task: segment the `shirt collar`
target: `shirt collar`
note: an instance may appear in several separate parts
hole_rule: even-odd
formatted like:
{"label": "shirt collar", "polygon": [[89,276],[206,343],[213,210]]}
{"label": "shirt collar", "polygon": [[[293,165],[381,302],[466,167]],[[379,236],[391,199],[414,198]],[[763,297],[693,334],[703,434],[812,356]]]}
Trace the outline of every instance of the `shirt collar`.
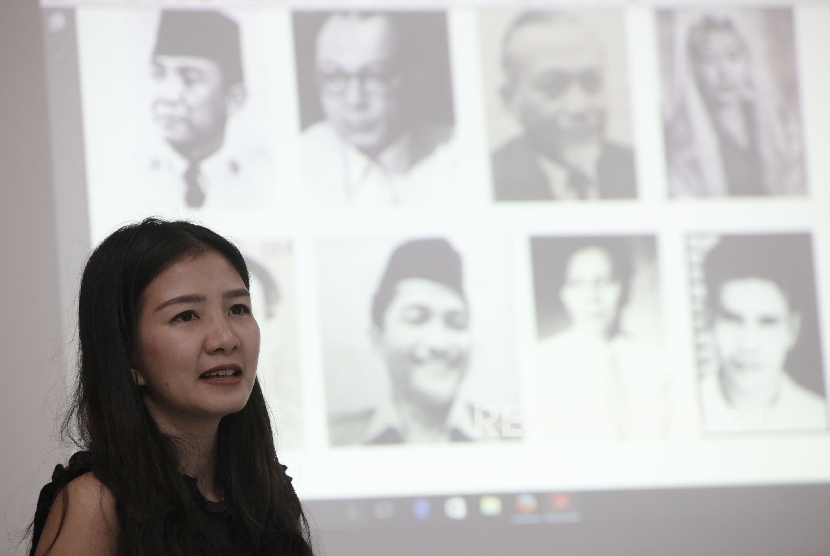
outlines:
{"label": "shirt collar", "polygon": [[412,138],[410,133],[404,133],[384,149],[377,157],[377,163],[385,169],[388,173],[400,175],[406,173],[410,168],[412,164]]}
{"label": "shirt collar", "polygon": [[[199,162],[200,174],[214,176],[220,176],[228,174],[238,174],[241,170],[238,154],[229,149],[226,140],[222,147]],[[159,141],[159,144],[151,156],[150,167],[154,170],[162,169],[172,174],[183,176],[188,167],[190,162],[165,141]]]}
{"label": "shirt collar", "polygon": [[597,166],[601,152],[601,143],[596,145],[586,146],[580,153],[581,163],[571,166],[558,162],[538,153],[536,157],[538,163],[548,182],[549,187],[554,198],[568,200],[581,199],[580,194],[570,182],[571,167],[575,169],[587,179],[586,199],[596,199],[600,198],[597,174]]}
{"label": "shirt collar", "polygon": [[[365,444],[400,443],[406,443],[405,428],[394,400],[391,396],[377,406],[361,441]],[[469,441],[475,438],[473,422],[469,404],[460,397],[456,397],[450,409],[438,442],[463,441]]]}
{"label": "shirt collar", "polygon": [[396,188],[397,176],[402,176],[412,167],[412,137],[410,133],[404,133],[386,148],[374,159],[365,154],[340,135],[335,131],[345,158],[349,195],[353,197],[360,195],[359,190],[372,180],[372,174],[380,175],[387,191],[382,193],[374,192],[370,194],[390,197],[393,202],[397,201],[398,193]]}

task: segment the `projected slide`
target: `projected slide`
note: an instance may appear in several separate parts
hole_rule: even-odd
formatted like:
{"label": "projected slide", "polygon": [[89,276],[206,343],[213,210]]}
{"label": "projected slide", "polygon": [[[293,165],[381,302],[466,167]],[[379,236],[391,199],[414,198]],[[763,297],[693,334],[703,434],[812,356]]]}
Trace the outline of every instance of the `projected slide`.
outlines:
{"label": "projected slide", "polygon": [[87,250],[124,222],[152,215],[199,220],[238,242],[250,264],[256,316],[264,334],[259,374],[274,414],[279,449],[304,500],[337,502],[319,515],[352,524],[398,519],[512,519],[511,524],[580,522],[590,504],[579,493],[625,489],[677,489],[830,482],[827,388],[830,339],[830,158],[823,152],[830,143],[830,7],[821,4],[627,3],[418,2],[126,1],[42,1],[56,155],[70,171],[57,173],[56,187],[84,199],[85,213],[57,210]]}

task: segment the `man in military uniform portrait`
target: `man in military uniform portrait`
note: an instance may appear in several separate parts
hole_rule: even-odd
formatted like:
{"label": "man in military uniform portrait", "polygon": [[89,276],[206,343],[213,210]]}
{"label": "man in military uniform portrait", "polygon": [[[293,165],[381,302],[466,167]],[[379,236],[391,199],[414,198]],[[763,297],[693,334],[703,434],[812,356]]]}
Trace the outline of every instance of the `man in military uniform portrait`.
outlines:
{"label": "man in military uniform portrait", "polygon": [[636,176],[633,152],[629,147],[610,142],[606,136],[607,105],[606,74],[602,44],[575,14],[551,12],[527,12],[517,17],[507,29],[502,44],[502,62],[504,77],[501,96],[506,109],[522,130],[521,134],[496,149],[492,157],[492,166],[496,201],[623,199],[636,197]]}
{"label": "man in military uniform portrait", "polygon": [[151,199],[165,206],[182,204],[190,208],[240,208],[260,205],[267,197],[269,188],[267,154],[260,148],[253,148],[227,143],[227,131],[235,115],[244,106],[247,94],[244,77],[239,24],[228,16],[215,11],[187,10],[163,10],[161,14],[157,35],[150,61],[152,81],[151,112],[153,121],[165,145],[150,157],[149,170],[151,174],[146,181]]}
{"label": "man in military uniform portrait", "polygon": [[473,407],[462,401],[459,391],[467,375],[471,343],[469,328],[469,310],[463,286],[461,255],[444,239],[423,239],[410,241],[397,247],[391,255],[373,298],[371,310],[373,340],[389,375],[391,390],[386,398],[367,409],[340,415],[329,415],[329,435],[331,444],[337,446],[361,444],[426,443],[469,441],[474,439]]}

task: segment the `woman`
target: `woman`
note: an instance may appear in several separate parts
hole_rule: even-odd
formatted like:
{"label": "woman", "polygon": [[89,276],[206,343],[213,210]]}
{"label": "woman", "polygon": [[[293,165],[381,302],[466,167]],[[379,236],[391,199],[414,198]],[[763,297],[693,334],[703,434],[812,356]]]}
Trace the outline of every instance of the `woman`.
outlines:
{"label": "woman", "polygon": [[651,431],[636,429],[642,425],[633,421],[634,416],[652,414],[662,419],[663,406],[668,402],[668,381],[658,348],[629,335],[621,327],[620,320],[628,302],[633,270],[627,246],[624,242],[607,238],[584,239],[564,242],[564,267],[555,289],[567,319],[567,326],[551,336],[538,341],[535,356],[537,388],[540,403],[549,404],[560,414],[554,416],[552,433],[583,436],[629,434],[651,434]]}
{"label": "woman", "polygon": [[57,466],[52,481],[41,492],[33,525],[31,556],[85,553],[89,555],[228,554],[312,554],[308,526],[285,468],[277,461],[267,407],[256,376],[260,332],[251,310],[248,269],[238,249],[222,237],[196,224],[149,219],[114,231],[92,254],[83,273],[79,301],[79,377],[64,429],[84,450],[74,455],[66,468]]}
{"label": "woman", "polygon": [[754,27],[764,27],[790,38],[770,35],[769,42],[775,44],[774,53],[793,67],[791,13],[782,11],[747,11],[740,12],[685,12],[676,14],[672,65],[675,71],[669,74],[664,114],[668,157],[670,188],[674,197],[718,196],[802,195],[806,191],[800,121],[796,101],[785,94],[785,88],[796,86],[774,70],[772,53],[762,50],[766,38],[757,33],[751,33],[753,19],[760,22]]}

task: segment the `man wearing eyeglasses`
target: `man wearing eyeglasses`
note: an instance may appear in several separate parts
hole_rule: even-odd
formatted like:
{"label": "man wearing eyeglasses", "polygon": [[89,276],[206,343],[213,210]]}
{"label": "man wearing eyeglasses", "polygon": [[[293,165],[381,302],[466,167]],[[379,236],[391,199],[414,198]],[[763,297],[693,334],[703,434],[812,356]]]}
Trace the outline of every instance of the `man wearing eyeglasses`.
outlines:
{"label": "man wearing eyeglasses", "polygon": [[509,27],[504,38],[502,59],[506,80],[501,92],[507,108],[525,132],[498,149],[492,159],[495,195],[498,201],[539,200],[577,200],[634,198],[636,194],[635,166],[632,150],[605,140],[606,106],[602,53],[594,36],[575,16],[563,13],[528,12],[518,17]]}
{"label": "man wearing eyeglasses", "polygon": [[312,125],[303,132],[302,145],[304,175],[312,196],[323,203],[361,205],[386,205],[427,203],[435,200],[437,188],[451,189],[455,157],[451,149],[452,126],[422,120],[417,97],[424,78],[417,50],[407,43],[406,16],[380,13],[334,13],[325,20],[317,36],[315,58],[315,78],[320,102],[325,119]]}

